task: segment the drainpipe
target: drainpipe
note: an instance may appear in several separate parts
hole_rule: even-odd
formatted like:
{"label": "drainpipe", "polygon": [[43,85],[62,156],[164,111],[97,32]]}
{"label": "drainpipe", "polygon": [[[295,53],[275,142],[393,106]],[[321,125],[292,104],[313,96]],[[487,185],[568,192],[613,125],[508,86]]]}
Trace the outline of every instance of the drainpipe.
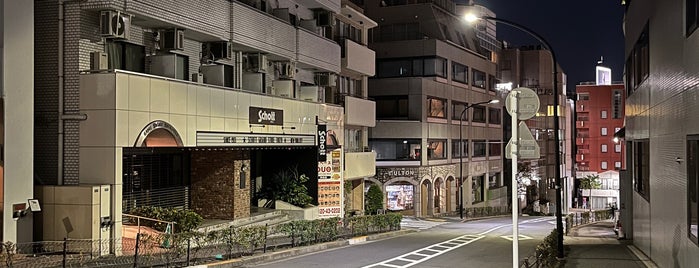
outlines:
{"label": "drainpipe", "polygon": [[64,107],[64,0],[59,0],[58,3],[58,112],[58,170],[57,185],[64,185],[63,171],[64,137],[64,125],[63,121]]}

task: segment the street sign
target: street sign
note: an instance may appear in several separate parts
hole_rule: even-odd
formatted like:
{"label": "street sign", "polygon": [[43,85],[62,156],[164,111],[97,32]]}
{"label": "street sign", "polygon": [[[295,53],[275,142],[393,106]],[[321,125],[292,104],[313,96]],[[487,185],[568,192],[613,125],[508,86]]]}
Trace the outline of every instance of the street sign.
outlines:
{"label": "street sign", "polygon": [[[538,112],[540,105],[539,98],[535,91],[529,88],[523,87],[513,89],[507,96],[506,99],[506,109],[511,116],[515,112],[518,114],[519,120],[526,120],[531,118]],[[513,98],[517,98],[517,107],[513,107]],[[518,93],[512,93],[516,91]]]}
{"label": "street sign", "polygon": [[[516,154],[519,159],[540,159],[540,149],[530,130],[524,122],[519,122],[518,131],[519,142],[516,147]],[[505,148],[505,156],[508,160],[512,158],[512,146],[514,146],[512,139],[510,139]]]}

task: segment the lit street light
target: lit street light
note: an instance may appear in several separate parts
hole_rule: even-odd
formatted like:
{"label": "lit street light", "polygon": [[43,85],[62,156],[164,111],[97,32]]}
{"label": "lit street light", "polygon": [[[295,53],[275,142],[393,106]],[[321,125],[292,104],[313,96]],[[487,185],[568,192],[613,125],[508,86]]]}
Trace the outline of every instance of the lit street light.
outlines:
{"label": "lit street light", "polygon": [[463,157],[464,151],[463,153],[464,144],[462,135],[462,131],[463,127],[462,128],[463,117],[466,111],[471,108],[478,105],[487,104],[492,104],[499,103],[499,99],[490,99],[492,100],[481,102],[475,103],[467,106],[463,109],[460,115],[459,126],[459,145],[460,154],[459,152],[460,162],[460,183],[459,187],[460,187],[459,203],[460,219],[463,219],[463,194],[464,196],[463,187]]}
{"label": "lit street light", "polygon": [[[471,13],[464,16],[465,20],[469,22],[473,22],[479,19],[499,22],[513,27],[523,31],[535,38],[544,45],[545,49],[549,51],[552,55],[553,73],[553,82],[554,110],[553,114],[554,118],[554,130],[555,152],[555,166],[556,198],[556,209],[558,240],[557,243],[557,258],[564,258],[563,241],[562,207],[561,186],[561,172],[560,168],[561,162],[559,114],[558,113],[559,106],[558,85],[558,75],[557,64],[555,53],[550,44],[541,36],[530,29],[520,24],[507,20],[499,18],[487,16],[483,16],[479,17]],[[515,200],[512,200],[514,210],[514,204]],[[516,240],[513,236],[513,241],[517,241]],[[513,131],[517,131],[515,128]]]}

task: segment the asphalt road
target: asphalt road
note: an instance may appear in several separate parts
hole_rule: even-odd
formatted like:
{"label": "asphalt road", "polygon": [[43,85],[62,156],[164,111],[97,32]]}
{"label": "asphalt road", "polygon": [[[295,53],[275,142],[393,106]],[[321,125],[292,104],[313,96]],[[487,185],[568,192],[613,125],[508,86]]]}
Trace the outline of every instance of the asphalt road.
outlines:
{"label": "asphalt road", "polygon": [[[439,225],[410,234],[378,241],[373,241],[299,256],[270,263],[254,265],[249,267],[280,268],[305,267],[329,267],[334,268],[355,267],[372,268],[405,267],[447,267],[451,268],[462,267],[512,267],[512,243],[511,239],[512,231],[511,218],[504,217],[473,221],[464,223],[456,222],[450,222]],[[519,256],[521,260],[533,254],[536,246],[555,228],[555,217],[520,217],[519,224]]]}

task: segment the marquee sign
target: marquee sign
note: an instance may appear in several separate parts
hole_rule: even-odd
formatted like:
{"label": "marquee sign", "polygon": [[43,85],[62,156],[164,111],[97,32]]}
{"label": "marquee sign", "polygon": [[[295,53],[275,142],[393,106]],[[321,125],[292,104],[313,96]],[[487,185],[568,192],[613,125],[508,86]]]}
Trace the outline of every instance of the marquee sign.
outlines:
{"label": "marquee sign", "polygon": [[233,147],[266,146],[316,146],[315,136],[311,135],[299,135],[267,134],[241,133],[211,132],[197,132],[196,138],[197,146]]}

